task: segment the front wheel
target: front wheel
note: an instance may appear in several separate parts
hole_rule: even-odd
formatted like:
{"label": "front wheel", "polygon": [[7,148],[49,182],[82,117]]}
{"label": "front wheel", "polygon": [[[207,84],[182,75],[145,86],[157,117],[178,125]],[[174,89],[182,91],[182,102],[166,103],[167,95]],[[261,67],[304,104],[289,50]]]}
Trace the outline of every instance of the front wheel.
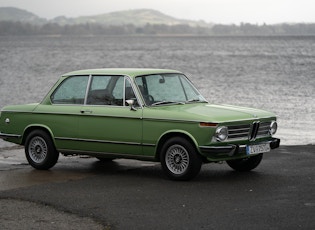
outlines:
{"label": "front wheel", "polygon": [[48,169],[52,167],[57,163],[59,156],[59,154],[55,148],[50,136],[45,132],[41,130],[34,130],[27,136],[25,144],[25,151],[26,157],[28,161],[31,166],[37,169],[44,170]]}
{"label": "front wheel", "polygon": [[197,176],[200,170],[202,163],[201,157],[198,154],[194,146],[190,142],[183,138],[179,137],[175,137],[170,139],[163,145],[160,158],[162,167],[164,171],[169,178],[173,180],[188,180],[192,179]]}
{"label": "front wheel", "polygon": [[263,156],[263,154],[262,153],[248,158],[240,159],[226,161],[229,166],[233,169],[237,171],[244,172],[250,171],[258,166],[262,160]]}

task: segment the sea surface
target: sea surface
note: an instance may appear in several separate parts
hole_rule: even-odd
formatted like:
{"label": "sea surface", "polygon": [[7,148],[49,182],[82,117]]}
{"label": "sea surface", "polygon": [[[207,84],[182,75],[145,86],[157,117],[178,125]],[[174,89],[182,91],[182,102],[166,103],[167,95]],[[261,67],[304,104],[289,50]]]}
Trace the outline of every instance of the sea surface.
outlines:
{"label": "sea surface", "polygon": [[[78,36],[60,37],[23,36],[9,37],[0,37],[0,108],[6,105],[39,102],[63,73],[79,69],[111,67],[139,67],[176,69],[185,73],[194,83],[209,102],[216,104],[229,104],[259,108],[272,111],[278,115],[279,130],[276,136],[282,139],[282,144],[289,145],[315,144],[315,36],[295,37],[284,36],[280,37],[173,37],[162,36],[130,37],[126,36],[112,37],[83,37]],[[5,142],[0,140],[0,148],[10,146]]]}

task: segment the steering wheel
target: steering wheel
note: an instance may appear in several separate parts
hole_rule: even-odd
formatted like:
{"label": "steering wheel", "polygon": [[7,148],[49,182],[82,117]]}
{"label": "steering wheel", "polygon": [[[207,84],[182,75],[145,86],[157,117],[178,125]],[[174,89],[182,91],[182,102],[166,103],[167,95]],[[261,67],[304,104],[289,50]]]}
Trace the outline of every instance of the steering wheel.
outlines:
{"label": "steering wheel", "polygon": [[150,105],[154,103],[154,99],[152,95],[145,95],[144,98],[146,104],[149,105]]}

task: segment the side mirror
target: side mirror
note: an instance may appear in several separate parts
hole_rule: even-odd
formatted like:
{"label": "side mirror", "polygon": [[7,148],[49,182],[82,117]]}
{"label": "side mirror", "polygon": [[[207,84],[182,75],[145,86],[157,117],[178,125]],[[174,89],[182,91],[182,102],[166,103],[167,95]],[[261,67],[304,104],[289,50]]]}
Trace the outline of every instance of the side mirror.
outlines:
{"label": "side mirror", "polygon": [[132,99],[128,99],[130,100],[126,100],[127,104],[130,106],[130,110],[134,111],[138,110],[134,107],[134,102],[136,102]]}

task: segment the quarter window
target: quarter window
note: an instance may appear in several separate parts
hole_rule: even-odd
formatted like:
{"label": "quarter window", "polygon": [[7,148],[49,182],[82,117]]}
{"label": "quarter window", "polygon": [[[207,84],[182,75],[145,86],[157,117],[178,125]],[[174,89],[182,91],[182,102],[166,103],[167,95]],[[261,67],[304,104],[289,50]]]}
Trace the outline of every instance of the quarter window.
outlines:
{"label": "quarter window", "polygon": [[77,76],[73,77],[70,77],[64,80],[61,84],[56,90],[51,97],[51,99],[52,103],[57,104],[84,104],[84,100],[87,86],[89,78],[88,76]]}

